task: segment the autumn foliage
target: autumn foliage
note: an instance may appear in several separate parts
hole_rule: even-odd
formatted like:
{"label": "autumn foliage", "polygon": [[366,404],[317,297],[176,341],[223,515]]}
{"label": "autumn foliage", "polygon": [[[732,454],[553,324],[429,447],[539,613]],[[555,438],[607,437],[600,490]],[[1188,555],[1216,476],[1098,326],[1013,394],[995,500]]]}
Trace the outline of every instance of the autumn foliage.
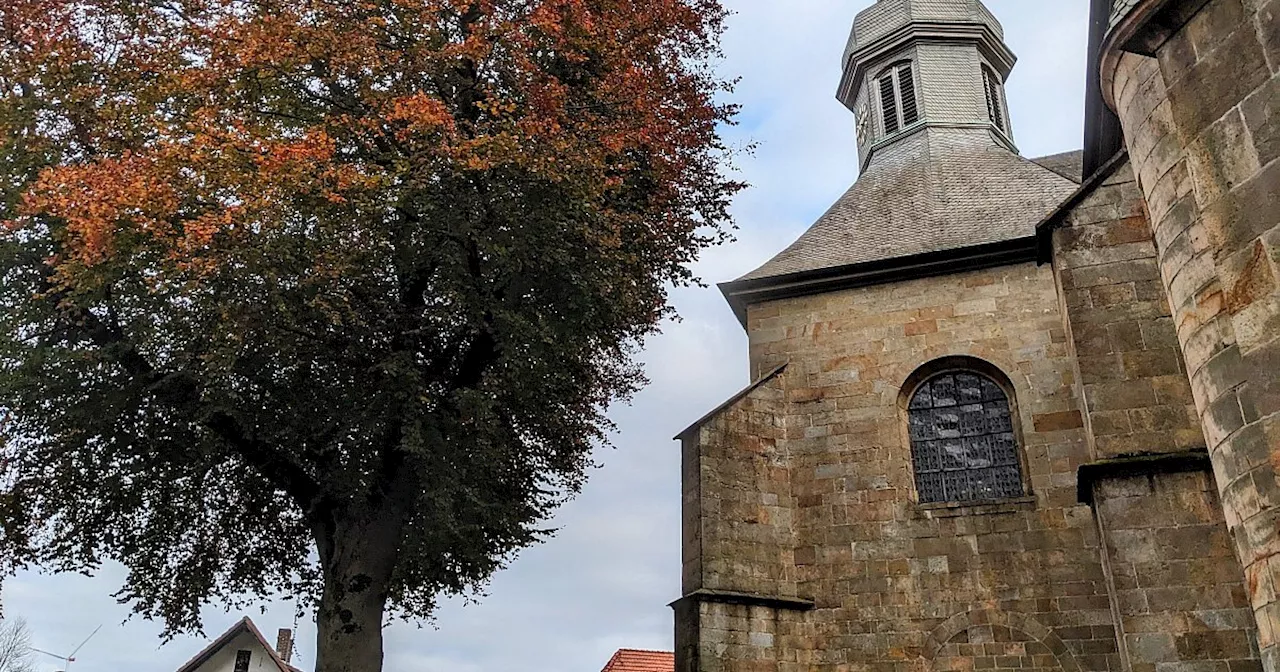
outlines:
{"label": "autumn foliage", "polygon": [[728,87],[712,71],[724,13],[717,0],[5,0],[0,6],[0,433],[5,443],[0,496],[0,555],[9,570],[32,564],[59,570],[92,570],[110,558],[131,571],[119,597],[177,630],[198,627],[201,604],[276,595],[313,599],[320,623],[319,672],[376,669],[384,608],[409,619],[429,616],[438,596],[480,586],[514,551],[537,540],[540,521],[581,485],[591,449],[609,428],[603,409],[642,384],[633,353],[669,312],[665,288],[692,281],[688,263],[726,234],[728,201],[739,185],[725,178],[719,129],[735,111],[716,100]]}

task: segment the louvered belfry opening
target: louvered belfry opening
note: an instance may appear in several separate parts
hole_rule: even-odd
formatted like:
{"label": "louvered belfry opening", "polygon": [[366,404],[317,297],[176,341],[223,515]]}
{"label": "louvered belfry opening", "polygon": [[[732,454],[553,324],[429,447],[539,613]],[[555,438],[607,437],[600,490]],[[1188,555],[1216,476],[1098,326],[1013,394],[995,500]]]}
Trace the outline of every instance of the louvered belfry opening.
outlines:
{"label": "louvered belfry opening", "polygon": [[911,61],[891,65],[877,80],[881,107],[884,135],[891,135],[919,121],[920,116]]}
{"label": "louvered belfry opening", "polygon": [[899,89],[904,127],[909,126],[919,120],[919,110],[917,102],[913,72],[911,63],[905,63],[897,68],[899,83]]}
{"label": "louvered belfry opening", "polygon": [[1008,396],[1000,386],[984,375],[972,372],[949,372],[934,376],[917,388],[908,407],[909,430],[916,485],[921,503],[989,501],[1018,497],[1024,494],[1021,466]]}
{"label": "louvered belfry opening", "polygon": [[1006,124],[1004,118],[1000,80],[990,68],[984,66],[982,71],[987,105],[990,121],[1003,133],[1007,132]]}
{"label": "louvered belfry opening", "polygon": [[882,116],[884,124],[884,131],[886,135],[896,133],[901,127],[899,122],[898,107],[896,97],[896,87],[892,70],[880,78],[879,87],[882,109]]}

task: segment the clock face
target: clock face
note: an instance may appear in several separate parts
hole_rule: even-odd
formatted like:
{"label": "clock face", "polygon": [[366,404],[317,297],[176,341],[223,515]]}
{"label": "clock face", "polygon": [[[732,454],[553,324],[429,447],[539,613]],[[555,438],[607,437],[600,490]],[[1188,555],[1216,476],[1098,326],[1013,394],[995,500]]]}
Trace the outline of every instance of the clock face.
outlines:
{"label": "clock face", "polygon": [[858,143],[862,144],[866,142],[869,127],[870,113],[866,104],[864,102],[855,113],[856,119]]}

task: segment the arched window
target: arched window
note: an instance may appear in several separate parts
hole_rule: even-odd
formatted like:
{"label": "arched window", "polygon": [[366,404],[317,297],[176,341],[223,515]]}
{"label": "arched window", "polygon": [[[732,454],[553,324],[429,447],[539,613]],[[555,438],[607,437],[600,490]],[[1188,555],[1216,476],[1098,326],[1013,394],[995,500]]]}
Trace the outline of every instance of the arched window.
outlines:
{"label": "arched window", "polygon": [[975,371],[950,371],[934,375],[914,389],[907,408],[909,431],[916,485],[921,503],[986,501],[1024,496],[1021,466],[1009,399],[1004,390],[991,378]]}
{"label": "arched window", "polygon": [[1007,128],[1002,97],[1002,81],[991,68],[984,65],[982,69],[987,106],[990,120],[1003,133],[1007,133]]}
{"label": "arched window", "polygon": [[907,61],[891,65],[877,79],[877,86],[881,109],[882,126],[885,135],[890,135],[917,122],[920,117],[916,94],[912,62]]}

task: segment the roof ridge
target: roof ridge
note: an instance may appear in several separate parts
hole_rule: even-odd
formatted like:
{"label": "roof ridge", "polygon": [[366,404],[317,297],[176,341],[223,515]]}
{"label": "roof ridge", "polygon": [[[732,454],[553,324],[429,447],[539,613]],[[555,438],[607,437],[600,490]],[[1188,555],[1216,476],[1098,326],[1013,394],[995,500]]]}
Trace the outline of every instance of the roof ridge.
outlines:
{"label": "roof ridge", "polygon": [[274,646],[269,643],[250,618],[247,615],[244,619],[249,629],[267,652],[269,657],[276,666],[280,672],[297,672],[298,669],[287,663],[280,657]]}
{"label": "roof ridge", "polygon": [[246,624],[249,620],[249,616],[244,616],[206,646],[179,668],[177,672],[189,672],[205,662],[215,652],[242,631],[247,629]]}

